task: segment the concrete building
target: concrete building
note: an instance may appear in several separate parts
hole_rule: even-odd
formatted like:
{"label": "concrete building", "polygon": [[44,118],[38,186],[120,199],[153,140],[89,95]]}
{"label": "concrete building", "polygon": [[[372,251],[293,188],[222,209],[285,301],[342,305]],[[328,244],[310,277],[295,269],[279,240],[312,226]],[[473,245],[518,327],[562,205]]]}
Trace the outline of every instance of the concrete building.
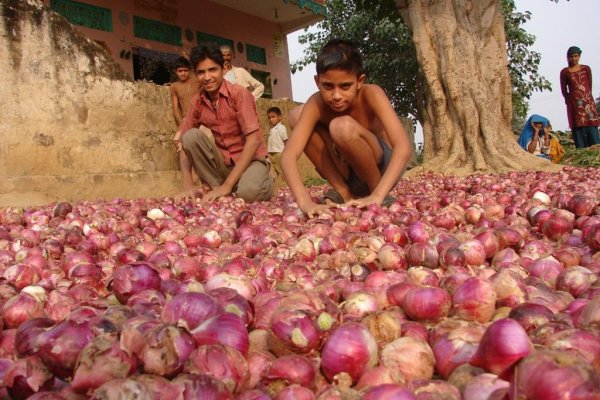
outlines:
{"label": "concrete building", "polygon": [[169,83],[172,79],[170,64],[176,57],[188,54],[190,49],[203,41],[212,41],[229,44],[234,51],[233,64],[245,68],[256,78],[265,84],[265,98],[292,98],[292,88],[286,35],[311,24],[322,18],[326,11],[325,0],[91,0],[43,0],[52,9],[65,17],[87,36],[108,50],[113,57],[134,80],[145,80],[160,84]]}

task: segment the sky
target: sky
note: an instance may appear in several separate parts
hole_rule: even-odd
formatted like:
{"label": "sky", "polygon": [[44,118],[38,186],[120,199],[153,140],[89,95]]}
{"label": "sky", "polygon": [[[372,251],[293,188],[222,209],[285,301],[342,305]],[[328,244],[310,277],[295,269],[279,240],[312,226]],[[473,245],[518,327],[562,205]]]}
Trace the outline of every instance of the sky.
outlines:
{"label": "sky", "polygon": [[[593,94],[595,98],[600,97],[600,35],[597,28],[600,15],[600,0],[561,0],[557,3],[549,0],[514,0],[519,12],[530,11],[532,15],[530,20],[522,26],[537,39],[530,49],[542,54],[538,72],[552,83],[552,91],[534,92],[529,102],[529,113],[542,115],[550,119],[554,130],[569,130],[564,101],[561,95],[559,77],[560,70],[567,65],[566,54],[568,47],[575,45],[582,49],[580,63],[591,66],[593,77]],[[310,65],[303,70],[292,75],[293,100],[304,103],[310,95],[316,91],[314,80],[314,65]],[[302,30],[288,35],[290,62],[300,59],[303,54],[303,45],[298,44],[298,37],[304,32]],[[418,127],[415,142],[422,142],[422,136]]]}

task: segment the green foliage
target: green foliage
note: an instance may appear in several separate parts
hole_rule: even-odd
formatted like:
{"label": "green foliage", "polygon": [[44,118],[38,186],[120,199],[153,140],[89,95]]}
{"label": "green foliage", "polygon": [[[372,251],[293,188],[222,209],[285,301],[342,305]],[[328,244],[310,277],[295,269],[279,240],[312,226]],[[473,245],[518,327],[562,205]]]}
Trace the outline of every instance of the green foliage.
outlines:
{"label": "green foliage", "polygon": [[360,46],[368,82],[377,84],[384,89],[398,114],[417,118],[416,92],[418,83],[417,79],[419,68],[416,58],[415,48],[408,29],[402,22],[393,0],[384,0],[372,2],[372,6],[366,7],[362,0],[328,0],[326,4],[328,9],[327,18],[317,24],[318,31],[308,31],[299,38],[299,43],[307,45],[303,58],[292,64],[292,73],[315,61],[318,51],[331,38],[342,38],[352,40]]}
{"label": "green foliage", "polygon": [[325,185],[323,184],[327,184],[327,182],[326,180],[319,177],[313,178],[315,177],[307,177],[304,182],[304,185],[307,187]]}
{"label": "green foliage", "polygon": [[[403,23],[393,0],[328,0],[326,4],[328,9],[327,17],[316,25],[317,30],[306,31],[299,39],[301,44],[307,45],[303,58],[292,64],[292,73],[315,61],[319,49],[331,38],[343,38],[352,40],[359,44],[364,58],[368,81],[380,85],[386,92],[399,115],[404,115],[417,120],[422,120],[419,114],[419,101],[423,101],[422,79],[410,30]],[[513,83],[513,112],[515,119],[512,126],[516,127],[526,117],[528,109],[527,103],[534,90],[551,90],[550,83],[537,73],[541,55],[529,49],[536,38],[520,27],[532,17],[529,12],[517,13],[513,0],[500,0],[505,19],[505,24],[509,70]]]}

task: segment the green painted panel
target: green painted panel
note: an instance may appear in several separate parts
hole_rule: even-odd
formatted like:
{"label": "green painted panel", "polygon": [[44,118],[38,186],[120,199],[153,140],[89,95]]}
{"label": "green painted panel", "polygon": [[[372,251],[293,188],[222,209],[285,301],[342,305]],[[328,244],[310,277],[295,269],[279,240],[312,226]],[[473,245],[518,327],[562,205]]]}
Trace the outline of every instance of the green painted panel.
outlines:
{"label": "green painted panel", "polygon": [[196,32],[196,35],[198,44],[203,43],[215,43],[220,46],[223,45],[228,45],[234,52],[234,44],[233,40],[214,35],[208,33],[200,32]]}
{"label": "green painted panel", "polygon": [[248,61],[256,63],[265,65],[267,64],[266,57],[266,50],[263,48],[255,46],[248,44],[246,44],[246,48],[247,58]]}
{"label": "green painted panel", "polygon": [[83,26],[90,28],[109,32],[113,32],[111,9],[99,7],[71,0],[51,0],[50,5],[52,10],[62,15],[73,24]]}
{"label": "green painted panel", "polygon": [[180,27],[136,16],[133,17],[134,30],[134,36],[140,38],[178,46],[182,46],[182,30]]}

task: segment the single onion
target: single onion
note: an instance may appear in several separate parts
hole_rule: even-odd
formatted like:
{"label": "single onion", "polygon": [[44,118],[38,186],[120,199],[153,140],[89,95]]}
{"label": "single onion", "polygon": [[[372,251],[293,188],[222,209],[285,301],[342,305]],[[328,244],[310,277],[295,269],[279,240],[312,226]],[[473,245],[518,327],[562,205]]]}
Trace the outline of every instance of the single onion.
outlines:
{"label": "single onion", "polygon": [[382,348],[380,358],[380,364],[402,374],[407,382],[419,379],[430,379],[433,377],[435,362],[435,358],[432,350],[428,343],[422,340],[407,336],[388,343]]}
{"label": "single onion", "polygon": [[186,292],[175,295],[167,301],[162,311],[161,317],[164,322],[168,324],[172,324],[183,327],[190,331],[194,329],[199,325],[208,319],[223,313],[224,311],[221,305],[216,302],[214,298],[204,293],[190,292]]}
{"label": "single onion", "polygon": [[518,322],[507,318],[494,321],[486,330],[478,347],[476,352],[470,362],[473,366],[480,367],[489,372],[497,374],[505,373],[511,369],[518,361],[529,354],[533,351],[533,345],[527,335],[526,331]]}
{"label": "single onion", "polygon": [[40,391],[47,391],[52,389],[54,385],[54,377],[38,356],[29,356],[15,360],[13,364],[9,366],[4,375],[3,383],[12,399],[26,399]]}
{"label": "single onion", "polygon": [[240,352],[229,346],[217,344],[215,345],[204,345],[200,346],[190,354],[184,368],[184,373],[208,374],[223,382],[230,391],[238,393],[246,388],[249,384],[250,374],[248,362]]}
{"label": "single onion", "polygon": [[489,321],[494,314],[496,303],[496,294],[492,285],[488,280],[477,277],[473,277],[466,280],[457,288],[452,298],[453,304],[452,313],[462,319],[484,323]]}
{"label": "single onion", "polygon": [[[574,354],[566,352],[549,350],[539,350],[524,358],[517,366],[509,390],[511,400],[519,398],[536,399],[561,399],[566,398],[589,399],[597,398],[600,391],[600,376],[591,365]],[[515,392],[521,397],[514,397]]]}
{"label": "single onion", "polygon": [[436,322],[448,315],[452,305],[452,299],[444,289],[432,287],[416,287],[408,290],[405,295],[402,302],[402,309],[410,319],[418,321],[429,321]]}
{"label": "single onion", "polygon": [[243,354],[247,354],[249,347],[249,339],[247,330],[242,319],[236,315],[231,313],[223,313],[207,319],[195,328],[190,331],[190,332],[198,345],[209,344],[222,344],[231,346],[239,351]]}
{"label": "single onion", "polygon": [[119,341],[116,334],[105,334],[95,338],[84,347],[80,355],[76,365],[71,385],[74,390],[83,393],[93,390],[105,383],[113,379],[118,379],[125,378],[135,372],[137,364],[135,358],[126,354],[120,347]]}
{"label": "single onion", "polygon": [[136,262],[124,265],[116,268],[113,273],[112,284],[112,289],[116,297],[122,304],[126,303],[129,297],[146,289],[160,289],[161,279],[158,272],[148,264],[144,262]]}
{"label": "single onion", "polygon": [[347,373],[351,378],[353,382],[357,381],[366,369],[373,367],[377,364],[378,356],[377,344],[375,339],[365,326],[354,322],[347,322],[335,329],[330,334],[323,346],[321,354],[321,367],[326,378],[332,381],[336,375],[343,373]]}

